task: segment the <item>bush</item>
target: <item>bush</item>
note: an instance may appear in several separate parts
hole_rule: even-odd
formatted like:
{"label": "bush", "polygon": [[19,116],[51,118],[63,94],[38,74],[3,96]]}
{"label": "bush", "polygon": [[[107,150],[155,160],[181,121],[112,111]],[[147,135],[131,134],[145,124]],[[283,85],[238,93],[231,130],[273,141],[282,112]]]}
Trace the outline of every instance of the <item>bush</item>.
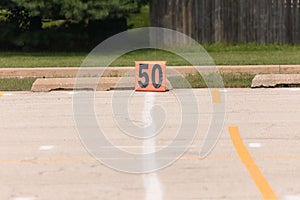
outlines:
{"label": "bush", "polygon": [[59,26],[54,26],[42,29],[42,28],[33,27],[27,30],[21,30],[15,25],[5,22],[0,23],[0,29],[2,30],[0,34],[0,50],[10,50],[33,51],[86,51],[91,49],[107,38],[115,34],[127,29],[126,18],[114,18],[116,19],[98,20],[90,21],[87,25],[83,23],[66,22]]}

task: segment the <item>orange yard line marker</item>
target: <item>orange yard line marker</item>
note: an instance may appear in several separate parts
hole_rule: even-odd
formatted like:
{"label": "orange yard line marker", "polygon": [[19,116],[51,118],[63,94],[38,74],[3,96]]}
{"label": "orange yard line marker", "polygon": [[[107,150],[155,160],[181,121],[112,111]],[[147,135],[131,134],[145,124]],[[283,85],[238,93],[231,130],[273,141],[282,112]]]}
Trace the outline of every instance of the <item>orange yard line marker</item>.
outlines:
{"label": "orange yard line marker", "polygon": [[229,129],[229,133],[233,144],[241,160],[247,169],[253,180],[260,191],[264,199],[273,200],[274,200],[278,199],[276,195],[261,172],[251,156],[247,150],[241,139],[238,127],[235,126],[227,128]]}

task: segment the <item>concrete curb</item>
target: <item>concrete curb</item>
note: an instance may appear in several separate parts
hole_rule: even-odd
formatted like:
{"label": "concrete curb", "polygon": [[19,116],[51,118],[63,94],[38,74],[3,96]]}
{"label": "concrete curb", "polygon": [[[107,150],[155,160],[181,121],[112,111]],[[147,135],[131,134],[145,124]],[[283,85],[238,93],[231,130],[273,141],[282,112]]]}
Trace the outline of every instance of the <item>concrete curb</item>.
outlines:
{"label": "concrete curb", "polygon": [[[120,81],[121,77],[105,77],[101,78],[101,83],[102,84],[98,83],[98,78],[82,78],[76,82],[76,78],[39,78],[34,82],[32,86],[31,91],[36,92],[48,92],[54,90],[90,90],[107,91],[111,89],[116,83]],[[126,81],[124,86],[124,80],[123,83],[124,87],[129,88],[134,88],[134,84],[133,80],[131,80],[133,78],[128,78],[131,79]]]}
{"label": "concrete curb", "polygon": [[[48,78],[57,77],[76,77],[78,72],[79,68],[0,68],[0,78],[16,78],[35,77],[39,78],[44,77]],[[217,67],[221,73],[238,73],[261,74],[275,74],[279,73],[283,74],[294,73],[300,73],[300,65],[250,65],[246,66],[217,66]],[[103,72],[102,76],[106,77],[110,77],[123,76],[130,71],[134,70],[134,67],[109,67]],[[197,72],[195,68],[190,66],[170,66],[169,68],[175,70],[183,75],[191,74],[195,74]],[[84,68],[81,74],[87,77],[97,77],[103,68]]]}
{"label": "concrete curb", "polygon": [[251,87],[253,88],[266,87],[275,87],[278,85],[299,85],[300,83],[300,74],[264,74],[260,75],[256,75],[253,80],[252,83]]}
{"label": "concrete curb", "polygon": [[[73,78],[39,78],[34,82],[32,86],[31,91],[36,92],[49,92],[55,90],[94,90],[98,91],[121,90],[134,90],[135,87],[134,82],[135,77],[104,77],[100,78],[77,78],[79,79]],[[167,81],[166,86],[168,90],[173,90],[172,86],[168,80]]]}

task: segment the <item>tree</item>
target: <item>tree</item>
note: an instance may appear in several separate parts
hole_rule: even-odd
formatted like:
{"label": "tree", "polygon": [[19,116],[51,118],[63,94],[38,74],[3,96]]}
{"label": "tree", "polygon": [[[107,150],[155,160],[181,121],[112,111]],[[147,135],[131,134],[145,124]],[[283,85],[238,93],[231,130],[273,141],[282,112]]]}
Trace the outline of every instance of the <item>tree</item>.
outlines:
{"label": "tree", "polygon": [[[62,42],[70,41],[61,38],[64,37],[72,38],[78,42],[81,38],[89,37],[92,42],[98,42],[104,39],[100,37],[107,37],[111,34],[121,31],[127,28],[126,21],[126,17],[131,13],[139,12],[142,5],[146,4],[149,0],[46,0],[0,0],[0,11],[5,9],[5,20],[0,23],[0,28],[3,30],[7,29],[0,34],[0,46],[1,44],[1,39],[7,43],[6,37],[12,36],[14,38],[12,42],[18,46],[23,46],[29,43],[39,46],[40,44],[37,40],[50,40],[54,37],[52,33],[55,33],[55,39],[60,38]],[[61,20],[65,23],[58,28],[52,28],[52,30],[42,28],[43,22],[49,22],[57,20]],[[89,34],[88,31],[96,31],[98,35],[96,39],[90,37],[95,37],[95,34]],[[114,30],[112,30],[107,26],[112,26]],[[47,34],[52,34],[52,36],[47,37]],[[102,34],[98,34],[100,29]],[[85,32],[88,36],[84,36]]]}
{"label": "tree", "polygon": [[108,17],[122,17],[126,16],[131,13],[139,11],[141,5],[146,3],[148,1],[142,0],[143,1],[137,0],[46,0],[48,1],[40,0],[1,0],[0,7],[7,9],[21,8],[31,17],[37,17],[56,20],[58,19],[73,20],[79,21],[94,20],[102,20]]}

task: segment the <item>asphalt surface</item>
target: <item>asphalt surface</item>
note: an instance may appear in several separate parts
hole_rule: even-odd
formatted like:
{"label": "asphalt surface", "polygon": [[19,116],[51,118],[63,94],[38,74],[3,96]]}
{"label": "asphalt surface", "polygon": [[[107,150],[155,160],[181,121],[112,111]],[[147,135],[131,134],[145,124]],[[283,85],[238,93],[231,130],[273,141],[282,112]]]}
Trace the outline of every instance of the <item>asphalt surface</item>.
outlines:
{"label": "asphalt surface", "polygon": [[[226,116],[220,139],[211,153],[204,159],[199,159],[199,152],[206,132],[211,124],[212,102],[207,90],[201,89],[194,90],[195,94],[198,99],[200,116],[197,137],[189,150],[172,165],[154,173],[142,174],[130,174],[111,169],[89,154],[79,137],[74,117],[73,106],[73,98],[74,92],[66,91],[59,91],[47,93],[17,92],[7,92],[0,95],[0,199],[29,200],[60,199],[64,200],[91,199],[111,200],[124,199],[166,200],[211,199],[262,199],[262,193],[239,156],[234,146],[228,131],[228,126],[238,126],[242,140],[257,166],[276,195],[278,199],[289,200],[300,199],[300,88],[282,88],[280,89],[231,89],[221,90],[227,95],[226,102]],[[109,92],[95,92],[95,109],[97,120],[105,134],[115,146],[133,153],[144,153],[155,146],[156,150],[167,146],[174,138],[176,131],[180,126],[180,108],[188,105],[178,105],[178,100],[172,92],[158,93],[151,97],[151,104],[160,104],[168,114],[162,130],[155,138],[154,143],[148,144],[143,141],[131,138],[121,132],[122,128],[118,127],[112,111],[112,99],[117,98],[113,90]],[[148,101],[145,93],[133,94],[129,102],[130,120],[142,128],[149,119],[145,105]],[[132,160],[127,160],[134,165],[139,164]],[[121,91],[125,94],[133,91]]]}

